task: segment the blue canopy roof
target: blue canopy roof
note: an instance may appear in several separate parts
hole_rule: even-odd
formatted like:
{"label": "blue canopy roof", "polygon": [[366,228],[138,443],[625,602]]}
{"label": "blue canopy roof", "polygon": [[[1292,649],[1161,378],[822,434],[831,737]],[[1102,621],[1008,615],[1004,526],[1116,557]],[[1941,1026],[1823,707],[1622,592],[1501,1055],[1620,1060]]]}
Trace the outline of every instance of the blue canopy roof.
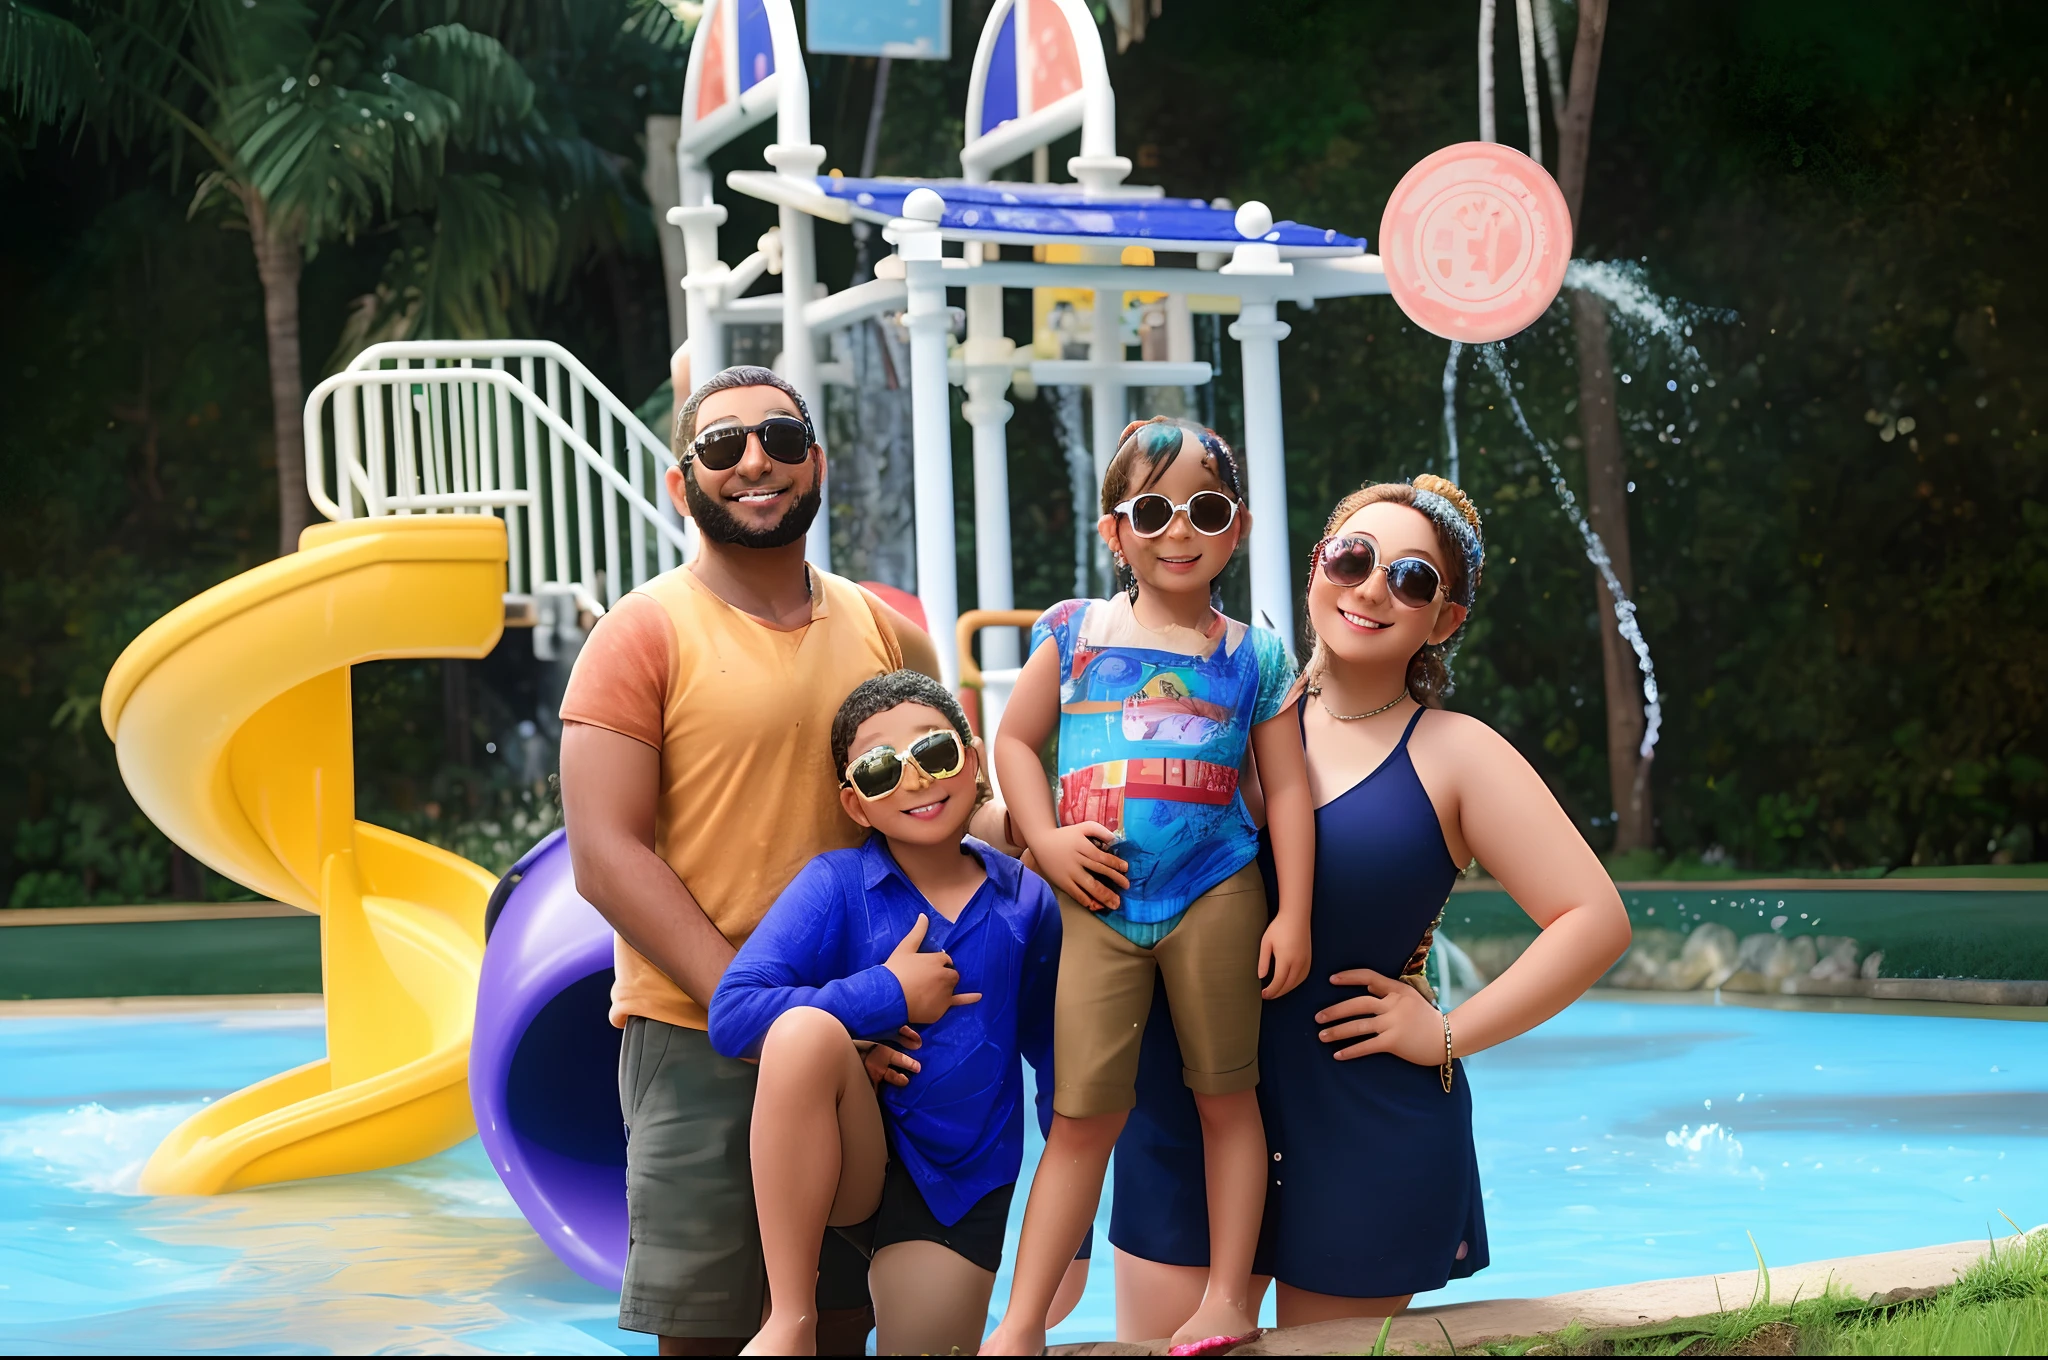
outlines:
{"label": "blue canopy roof", "polygon": [[[1024,244],[1077,241],[1104,244],[1136,244],[1178,252],[1227,251],[1245,240],[1236,229],[1233,211],[1189,198],[1088,198],[1074,186],[969,183],[820,176],[816,183],[828,197],[846,202],[854,216],[881,223],[901,216],[904,199],[917,188],[932,188],[946,203],[939,230],[949,238]],[[1290,221],[1278,221],[1262,239],[1277,246],[1282,257],[1359,255],[1366,249],[1365,239]]]}

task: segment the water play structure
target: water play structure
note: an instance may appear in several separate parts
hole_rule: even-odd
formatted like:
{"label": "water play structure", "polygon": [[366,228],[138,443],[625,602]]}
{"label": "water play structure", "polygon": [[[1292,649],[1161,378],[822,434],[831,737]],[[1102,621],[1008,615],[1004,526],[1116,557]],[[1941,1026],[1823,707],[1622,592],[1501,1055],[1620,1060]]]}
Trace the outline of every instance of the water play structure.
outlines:
{"label": "water play structure", "polygon": [[[625,1256],[624,1149],[612,1084],[618,1036],[605,1019],[611,933],[575,891],[560,835],[541,843],[497,886],[477,865],[354,819],[348,667],[378,657],[483,656],[508,624],[525,625],[545,658],[643,581],[689,559],[693,535],[661,489],[668,444],[562,348],[540,341],[379,343],[316,387],[305,408],[309,492],[330,523],[308,530],[298,553],[237,577],[175,610],[136,639],[108,679],[102,714],[137,802],[179,845],[234,881],[321,915],[328,1057],[254,1085],[186,1120],[150,1160],[145,1189],[189,1194],[392,1165],[448,1148],[477,1127],[492,1165],[552,1250],[588,1279],[615,1286]],[[1090,470],[1098,481],[1128,414],[1129,389],[1204,385],[1216,375],[1192,354],[1190,315],[1197,306],[1226,315],[1241,351],[1253,617],[1292,641],[1294,618],[1280,383],[1281,304],[1389,292],[1388,271],[1360,237],[1276,218],[1263,204],[1173,198],[1126,182],[1131,163],[1115,153],[1115,104],[1095,22],[1083,0],[998,0],[975,52],[959,179],[920,182],[823,175],[789,0],[711,0],[692,42],[677,149],[692,371],[723,367],[732,325],[780,323],[779,370],[821,410],[825,385],[848,376],[818,361],[819,340],[880,315],[899,313],[910,339],[918,601],[949,683],[978,682],[992,723],[1018,659],[1009,554],[1007,395],[1015,383],[1088,395]],[[1399,288],[1430,329],[1487,341],[1527,323],[1556,293],[1571,234],[1540,167],[1496,146],[1484,174],[1430,166],[1401,230],[1414,237]],[[710,155],[771,116],[770,171],[732,171],[727,187],[778,206],[780,224],[734,267],[721,262]],[[959,384],[973,438],[977,585],[983,614],[962,629],[956,594],[951,387]],[[1085,309],[1085,355],[1035,354],[1001,333],[1005,288]],[[870,281],[832,294],[815,280],[817,223],[872,223],[895,248]],[[1157,303],[1164,354],[1130,358],[1126,302]],[[1078,130],[1070,184],[1047,183],[1044,148]],[[996,178],[1029,157],[1044,171],[1031,183]],[[808,545],[813,561],[830,562],[823,515]],[[745,295],[765,275],[780,276],[779,294]],[[967,649],[985,625],[980,666]]]}

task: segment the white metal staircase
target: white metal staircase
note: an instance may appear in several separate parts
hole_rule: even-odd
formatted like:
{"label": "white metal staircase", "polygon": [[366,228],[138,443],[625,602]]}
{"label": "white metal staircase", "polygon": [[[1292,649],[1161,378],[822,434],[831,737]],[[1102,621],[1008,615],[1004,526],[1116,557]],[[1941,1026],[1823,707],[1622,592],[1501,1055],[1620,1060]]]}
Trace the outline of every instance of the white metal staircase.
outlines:
{"label": "white metal staircase", "polygon": [[508,622],[533,623],[536,653],[546,658],[578,614],[601,615],[625,593],[694,554],[694,531],[667,500],[662,477],[672,461],[667,443],[560,345],[544,341],[419,341],[376,344],[313,390],[304,413],[308,489],[315,506],[331,520],[428,513],[495,514],[505,518],[510,552],[506,601]]}

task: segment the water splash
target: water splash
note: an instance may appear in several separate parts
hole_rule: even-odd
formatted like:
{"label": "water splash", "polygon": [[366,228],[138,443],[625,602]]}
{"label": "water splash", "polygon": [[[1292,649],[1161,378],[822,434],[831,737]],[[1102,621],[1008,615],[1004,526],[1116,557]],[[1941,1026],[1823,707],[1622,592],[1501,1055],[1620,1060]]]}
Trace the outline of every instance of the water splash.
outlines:
{"label": "water splash", "polygon": [[65,1110],[48,1112],[9,1121],[0,1126],[0,1165],[26,1170],[32,1178],[91,1193],[138,1195],[137,1181],[147,1160],[164,1137],[203,1106],[198,1103],[166,1103],[114,1110],[90,1101]]}
{"label": "water splash", "polygon": [[1091,582],[1095,551],[1094,518],[1088,512],[1096,498],[1094,464],[1083,408],[1082,390],[1077,386],[1065,385],[1049,387],[1056,432],[1068,465],[1074,517],[1074,598],[1090,598],[1093,594]]}
{"label": "water splash", "polygon": [[1460,484],[1460,459],[1456,415],[1456,400],[1458,384],[1458,367],[1464,345],[1454,339],[1450,344],[1442,382],[1444,427],[1447,440],[1447,478],[1455,484]]}
{"label": "water splash", "polygon": [[1748,1163],[1743,1145],[1732,1129],[1717,1122],[1708,1122],[1696,1127],[1682,1124],[1679,1130],[1665,1132],[1663,1141],[1666,1147],[1679,1154],[1678,1160],[1668,1165],[1670,1170],[1730,1174],[1747,1179],[1763,1180],[1763,1170]]}
{"label": "water splash", "polygon": [[1669,349],[1680,372],[1690,377],[1702,375],[1707,365],[1692,343],[1695,326],[1705,323],[1727,324],[1738,320],[1734,310],[1706,307],[1659,294],[1650,284],[1647,272],[1638,261],[1590,261],[1575,259],[1568,264],[1563,287],[1592,293],[1607,302],[1610,318],[1639,349],[1652,340],[1662,341]]}
{"label": "water splash", "polygon": [[1645,727],[1638,754],[1646,760],[1652,756],[1661,728],[1661,703],[1651,655],[1636,618],[1636,607],[1619,582],[1606,547],[1579,507],[1550,446],[1535,434],[1514,393],[1501,342],[1480,346],[1480,356],[1499,387],[1517,429],[1539,454],[1564,512],[1581,536],[1587,556],[1600,574],[1613,601],[1617,629],[1635,653],[1643,679]]}

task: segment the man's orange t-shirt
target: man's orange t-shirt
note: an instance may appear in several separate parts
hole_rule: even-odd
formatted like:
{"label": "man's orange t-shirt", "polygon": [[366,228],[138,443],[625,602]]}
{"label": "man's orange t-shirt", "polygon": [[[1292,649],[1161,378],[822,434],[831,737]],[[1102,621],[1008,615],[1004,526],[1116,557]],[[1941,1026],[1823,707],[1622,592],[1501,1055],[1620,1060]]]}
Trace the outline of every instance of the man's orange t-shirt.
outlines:
{"label": "man's orange t-shirt", "polygon": [[[788,883],[817,853],[858,845],[865,834],[842,810],[829,745],[831,724],[846,696],[862,681],[903,666],[903,649],[891,616],[877,598],[850,581],[812,568],[812,620],[800,628],[783,630],[736,609],[682,568],[661,575],[627,596],[597,624],[578,657],[561,708],[562,721],[602,727],[650,745],[661,753],[655,848],[724,936],[736,947],[744,942]],[[622,939],[615,937],[616,974],[610,1018],[621,1027],[632,1014],[703,1031],[709,998],[693,998]]]}

